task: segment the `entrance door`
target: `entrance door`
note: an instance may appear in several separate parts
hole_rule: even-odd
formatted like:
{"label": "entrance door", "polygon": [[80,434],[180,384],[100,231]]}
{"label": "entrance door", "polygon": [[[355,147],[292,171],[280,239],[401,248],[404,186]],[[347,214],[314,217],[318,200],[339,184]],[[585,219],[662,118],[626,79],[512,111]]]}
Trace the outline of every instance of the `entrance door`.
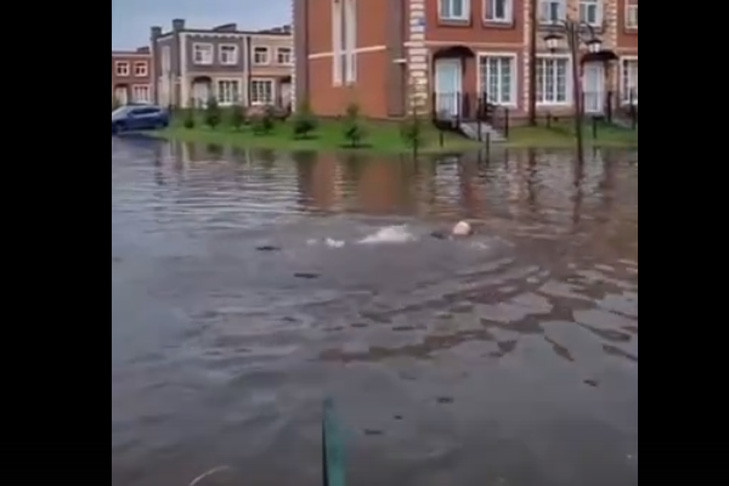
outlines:
{"label": "entrance door", "polygon": [[435,61],[435,81],[436,103],[436,112],[439,116],[452,117],[456,117],[460,111],[462,91],[461,66],[461,61],[458,59],[440,59]]}
{"label": "entrance door", "polygon": [[211,94],[210,85],[207,81],[197,81],[193,83],[193,98],[196,108],[203,108],[207,106],[207,102]]}
{"label": "entrance door", "polygon": [[280,94],[282,107],[286,108],[290,105],[292,96],[291,98],[292,90],[291,83],[287,82],[282,82],[280,86]]}
{"label": "entrance door", "polygon": [[584,68],[583,78],[584,108],[585,113],[592,114],[602,114],[604,109],[605,95],[605,73],[603,63],[587,63]]}
{"label": "entrance door", "polygon": [[121,105],[126,105],[128,101],[128,88],[125,86],[117,86],[114,91],[114,95],[117,101]]}

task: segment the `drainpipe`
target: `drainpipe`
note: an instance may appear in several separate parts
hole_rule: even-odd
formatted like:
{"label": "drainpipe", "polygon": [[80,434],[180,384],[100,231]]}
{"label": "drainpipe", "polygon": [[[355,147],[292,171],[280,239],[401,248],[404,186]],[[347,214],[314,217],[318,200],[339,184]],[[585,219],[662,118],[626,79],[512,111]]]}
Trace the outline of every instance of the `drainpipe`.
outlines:
{"label": "drainpipe", "polygon": [[537,126],[536,115],[536,55],[537,33],[537,0],[530,0],[530,17],[529,60],[529,82],[528,105],[528,110],[529,126]]}

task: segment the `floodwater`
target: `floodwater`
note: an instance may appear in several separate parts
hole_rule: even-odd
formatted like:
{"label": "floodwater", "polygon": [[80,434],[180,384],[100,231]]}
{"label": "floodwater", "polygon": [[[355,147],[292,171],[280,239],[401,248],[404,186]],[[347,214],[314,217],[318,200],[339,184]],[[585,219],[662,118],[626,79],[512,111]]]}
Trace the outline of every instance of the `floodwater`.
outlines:
{"label": "floodwater", "polygon": [[[637,483],[638,270],[637,263],[637,152],[588,151],[582,166],[567,152],[494,151],[488,158],[474,154],[420,160],[244,151],[232,152],[148,140],[112,139],[112,484],[117,486],[218,485],[321,485],[321,405],[324,397],[333,396],[345,431],[349,485],[448,486],[628,486]],[[476,236],[460,241],[433,238],[430,232],[446,229],[461,217],[475,220]]]}

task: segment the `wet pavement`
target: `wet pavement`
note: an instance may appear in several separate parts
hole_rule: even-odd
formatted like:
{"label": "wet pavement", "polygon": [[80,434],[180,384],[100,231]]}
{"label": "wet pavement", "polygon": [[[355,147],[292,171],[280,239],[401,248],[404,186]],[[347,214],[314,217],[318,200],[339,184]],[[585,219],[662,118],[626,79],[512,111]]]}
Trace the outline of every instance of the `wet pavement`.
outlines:
{"label": "wet pavement", "polygon": [[[584,165],[575,164],[569,152],[498,151],[488,159],[477,154],[422,159],[275,153],[270,151],[232,151],[131,138],[112,140],[112,484],[120,486],[186,485],[207,471],[219,467],[196,485],[321,485],[321,403],[324,396],[334,396],[346,433],[350,485],[608,486],[637,484],[638,271],[637,266],[637,152],[588,151]],[[429,236],[464,217],[474,221],[475,237],[455,241]]]}

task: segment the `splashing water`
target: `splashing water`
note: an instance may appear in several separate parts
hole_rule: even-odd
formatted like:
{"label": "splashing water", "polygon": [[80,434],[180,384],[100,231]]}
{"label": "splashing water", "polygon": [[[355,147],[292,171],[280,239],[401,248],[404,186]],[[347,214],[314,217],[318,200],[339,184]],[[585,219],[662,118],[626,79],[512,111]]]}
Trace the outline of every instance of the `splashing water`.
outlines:
{"label": "splashing water", "polygon": [[381,228],[373,234],[367,236],[359,241],[359,243],[366,244],[391,243],[403,243],[415,240],[416,239],[414,235],[410,233],[405,225],[399,225],[397,226],[389,226]]}

